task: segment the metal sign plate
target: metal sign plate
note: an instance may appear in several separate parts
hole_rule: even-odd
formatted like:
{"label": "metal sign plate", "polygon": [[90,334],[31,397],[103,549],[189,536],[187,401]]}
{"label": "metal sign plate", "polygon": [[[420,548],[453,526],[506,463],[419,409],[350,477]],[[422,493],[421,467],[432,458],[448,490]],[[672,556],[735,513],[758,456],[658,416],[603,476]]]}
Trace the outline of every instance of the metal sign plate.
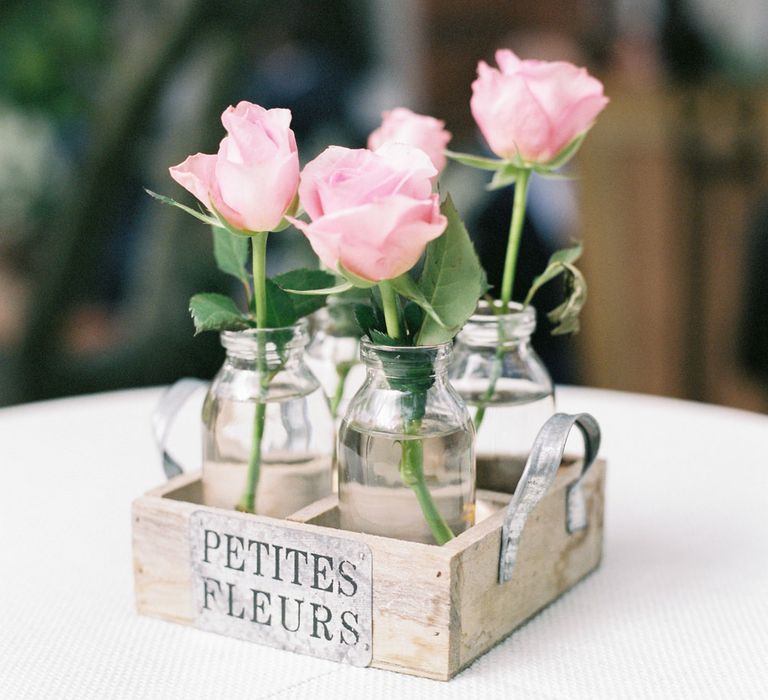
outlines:
{"label": "metal sign plate", "polygon": [[368,666],[372,658],[372,558],[370,549],[365,543],[273,524],[251,516],[194,511],[190,523],[190,547],[194,603],[198,628],[283,649],[360,666]]}

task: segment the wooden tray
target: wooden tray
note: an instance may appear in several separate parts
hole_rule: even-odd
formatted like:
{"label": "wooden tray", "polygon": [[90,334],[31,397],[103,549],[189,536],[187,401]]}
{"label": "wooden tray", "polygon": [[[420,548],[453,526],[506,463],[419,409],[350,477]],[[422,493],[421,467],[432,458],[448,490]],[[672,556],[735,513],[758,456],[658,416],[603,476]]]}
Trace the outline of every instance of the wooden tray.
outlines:
{"label": "wooden tray", "polygon": [[[133,544],[136,601],[139,613],[326,658],[447,681],[597,567],[602,550],[605,461],[593,461],[595,449],[584,467],[581,461],[563,462],[550,479],[548,487],[529,502],[527,522],[518,528],[519,541],[512,542],[509,512],[510,494],[478,489],[477,524],[441,547],[340,530],[336,496],[325,498],[283,520],[217,509],[201,504],[201,475],[183,474],[140,497],[133,503]],[[282,575],[254,574],[254,541],[269,542],[279,561],[286,554]],[[321,623],[340,604],[350,608],[342,617],[355,625]],[[288,626],[281,591],[288,590],[297,613]],[[572,528],[574,486],[578,487],[581,506],[578,529]],[[221,592],[236,586],[249,588],[235,605]],[[504,557],[514,560],[510,579],[501,583]],[[487,463],[489,473],[500,466],[498,456]],[[278,599],[283,606],[282,628],[278,621]],[[343,556],[357,561],[343,569]],[[306,618],[311,607],[313,616],[320,610],[320,620]],[[353,571],[358,578],[352,587],[348,574]],[[484,474],[484,463],[478,459],[478,475]],[[287,551],[300,551],[290,562]],[[279,586],[270,596],[268,586]]]}

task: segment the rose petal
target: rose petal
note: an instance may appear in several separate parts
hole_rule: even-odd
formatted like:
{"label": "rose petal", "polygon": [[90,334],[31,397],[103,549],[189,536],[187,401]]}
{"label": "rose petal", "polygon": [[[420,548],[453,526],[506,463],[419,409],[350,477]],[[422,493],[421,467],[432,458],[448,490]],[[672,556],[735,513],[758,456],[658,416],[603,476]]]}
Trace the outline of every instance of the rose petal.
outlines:
{"label": "rose petal", "polygon": [[210,193],[215,190],[215,168],[217,156],[209,154],[198,153],[190,156],[178,165],[169,168],[170,175],[175,181],[190,192],[207,207],[210,209]]}
{"label": "rose petal", "polygon": [[480,61],[477,69],[478,77],[473,83],[471,105],[473,116],[492,150],[503,159],[514,159],[517,152],[529,163],[542,163],[550,161],[579,134],[587,130],[607,102],[600,82],[584,70],[564,61],[552,62],[520,59],[508,50],[498,50],[495,55],[500,71]]}
{"label": "rose petal", "polygon": [[604,108],[609,100],[601,94],[587,96],[571,105],[563,112],[554,128],[557,135],[557,140],[552,157],[568,145],[577,136],[590,128],[598,115]]}
{"label": "rose petal", "polygon": [[338,267],[341,232],[331,227],[325,228],[314,223],[308,223],[293,217],[286,217],[294,226],[305,234],[313,250],[327,268],[336,271]]}
{"label": "rose petal", "polygon": [[[452,135],[444,128],[446,123],[431,116],[417,114],[406,108],[399,107],[383,113],[381,126],[372,132],[368,139],[368,149],[376,150],[387,143],[403,143],[420,149],[427,154],[438,173],[447,165],[444,150]],[[433,181],[438,176],[436,172]]]}
{"label": "rose petal", "polygon": [[[418,199],[428,198],[432,192],[431,179],[436,176],[438,172],[428,155],[421,149],[402,143],[386,143],[374,152],[393,170],[401,174],[396,180],[390,181],[392,185],[386,194],[401,194]],[[379,187],[379,192],[383,192],[385,188]]]}
{"label": "rose petal", "polygon": [[551,132],[551,124],[548,116],[531,93],[524,81],[516,76],[499,76],[499,84],[490,90],[483,84],[473,83],[473,95],[470,101],[471,111],[492,151],[501,157],[512,160],[519,156],[526,160],[536,161],[547,150]]}
{"label": "rose petal", "polygon": [[298,153],[289,153],[280,160],[252,163],[239,163],[223,158],[218,159],[216,166],[216,176],[222,201],[230,208],[239,214],[240,226],[251,231],[269,231],[277,227],[294,197],[298,183],[299,173]]}
{"label": "rose petal", "polygon": [[394,196],[385,200],[360,206],[322,217],[308,225],[301,227],[315,251],[325,264],[335,268],[339,260],[351,273],[374,282],[397,277],[413,267],[423,253],[428,242],[442,234],[447,224],[444,217],[435,211],[436,194],[433,198],[421,201],[401,196]]}
{"label": "rose petal", "polygon": [[514,74],[519,69],[522,62],[520,58],[515,53],[508,49],[500,49],[495,52],[495,59],[497,64],[503,73],[508,74]]}
{"label": "rose petal", "polygon": [[[418,194],[422,197],[431,193],[431,185],[426,180],[412,182],[412,173],[395,168],[387,159],[366,149],[349,149],[338,147],[329,147],[303,169],[299,193],[302,204],[312,219],[357,206],[391,195],[403,189],[408,193]],[[423,152],[419,163],[431,172],[435,170]]]}

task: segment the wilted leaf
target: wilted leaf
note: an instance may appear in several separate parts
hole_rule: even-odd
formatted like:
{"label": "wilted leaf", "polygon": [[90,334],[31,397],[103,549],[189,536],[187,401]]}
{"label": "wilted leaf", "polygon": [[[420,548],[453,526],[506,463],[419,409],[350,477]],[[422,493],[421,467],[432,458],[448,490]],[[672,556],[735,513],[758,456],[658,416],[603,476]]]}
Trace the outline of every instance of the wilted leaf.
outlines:
{"label": "wilted leaf", "polygon": [[578,332],[580,327],[579,315],[587,299],[587,287],[586,282],[581,272],[571,264],[565,264],[566,272],[566,300],[560,305],[551,311],[547,315],[550,322],[558,325],[551,331],[552,335],[560,335]]}
{"label": "wilted leaf", "polygon": [[559,250],[552,254],[544,271],[534,279],[523,304],[529,304],[535,294],[543,285],[552,280],[566,271],[565,266],[574,264],[581,257],[583,250],[583,245],[579,242],[574,246]]}

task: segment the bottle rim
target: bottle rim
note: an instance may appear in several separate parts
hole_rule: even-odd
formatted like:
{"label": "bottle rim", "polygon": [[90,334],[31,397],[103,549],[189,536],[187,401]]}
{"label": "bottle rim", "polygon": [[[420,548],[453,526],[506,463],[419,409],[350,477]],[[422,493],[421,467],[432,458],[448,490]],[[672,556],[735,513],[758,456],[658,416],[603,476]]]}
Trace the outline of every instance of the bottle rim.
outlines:
{"label": "bottle rim", "polygon": [[493,300],[493,307],[487,300],[483,299],[478,302],[476,310],[470,318],[468,322],[477,323],[483,323],[491,321],[496,321],[500,319],[520,319],[527,320],[530,316],[535,323],[536,317],[536,309],[531,305],[526,305],[516,302],[509,302],[506,313],[499,313],[495,310],[501,308],[501,300]]}
{"label": "bottle rim", "polygon": [[236,331],[222,330],[219,335],[221,344],[227,351],[231,351],[237,354],[244,353],[250,356],[259,351],[258,345],[261,340],[266,344],[265,351],[268,353],[275,352],[278,345],[277,340],[283,335],[291,334],[290,339],[281,341],[279,345],[290,350],[305,348],[310,339],[307,319],[303,318],[288,326],[269,328],[250,328]]}
{"label": "bottle rim", "polygon": [[442,371],[447,368],[453,349],[453,341],[448,341],[443,343],[419,346],[404,346],[376,344],[365,335],[360,341],[360,358],[367,367],[374,369],[383,369],[386,374],[394,376],[400,372],[418,368],[431,374]]}
{"label": "bottle rim", "polygon": [[[510,346],[530,339],[536,328],[537,322],[536,311],[533,306],[511,302],[508,307],[509,313],[497,313],[488,301],[482,300],[473,314],[459,333],[457,337],[460,342],[475,346],[495,346],[499,345]],[[500,309],[501,303],[494,300],[494,306]]]}
{"label": "bottle rim", "polygon": [[434,351],[439,352],[443,350],[450,352],[454,341],[447,341],[443,343],[424,345],[409,346],[389,345],[374,343],[368,336],[364,336],[360,339],[361,347],[378,351],[389,352],[399,352],[415,354],[424,354],[429,351]]}

